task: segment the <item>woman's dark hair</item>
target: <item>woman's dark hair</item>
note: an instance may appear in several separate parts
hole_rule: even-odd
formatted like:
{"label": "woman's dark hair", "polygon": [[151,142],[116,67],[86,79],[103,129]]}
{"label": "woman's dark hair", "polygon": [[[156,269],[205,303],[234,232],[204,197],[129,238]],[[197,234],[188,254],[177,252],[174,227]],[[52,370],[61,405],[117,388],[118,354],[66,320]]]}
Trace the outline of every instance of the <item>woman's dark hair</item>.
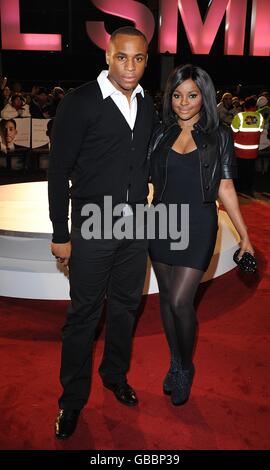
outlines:
{"label": "woman's dark hair", "polygon": [[179,66],[172,71],[167,81],[164,95],[163,108],[163,119],[165,126],[169,126],[173,123],[178,121],[172,108],[172,97],[173,93],[178,86],[186,80],[192,79],[200,90],[202,94],[202,107],[200,113],[200,121],[201,129],[206,133],[210,132],[218,128],[219,122],[216,100],[216,92],[212,80],[206,71],[199,67],[191,64],[188,64]]}

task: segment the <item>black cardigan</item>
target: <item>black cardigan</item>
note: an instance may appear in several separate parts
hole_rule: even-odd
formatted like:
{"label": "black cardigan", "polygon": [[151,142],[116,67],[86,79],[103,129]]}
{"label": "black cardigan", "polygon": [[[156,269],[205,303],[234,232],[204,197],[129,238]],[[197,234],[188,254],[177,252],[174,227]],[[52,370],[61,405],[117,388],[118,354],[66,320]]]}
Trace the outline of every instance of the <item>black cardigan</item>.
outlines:
{"label": "black cardigan", "polygon": [[[147,151],[154,122],[154,112],[152,100],[148,95],[137,94],[138,107],[136,120],[133,132],[113,100],[109,97],[104,100],[97,81],[92,81],[82,86],[67,95],[59,105],[53,127],[51,152],[48,175],[48,182],[50,217],[53,224],[53,242],[58,243],[63,243],[69,240],[68,223],[68,215],[69,197],[72,201],[72,223],[79,228],[81,221],[80,213],[83,205],[90,202],[102,205],[104,196],[112,196],[113,206],[126,201],[127,190],[129,190],[129,203],[141,203],[146,201],[148,190],[147,186],[148,176]],[[69,178],[72,182],[72,188],[69,190]]]}

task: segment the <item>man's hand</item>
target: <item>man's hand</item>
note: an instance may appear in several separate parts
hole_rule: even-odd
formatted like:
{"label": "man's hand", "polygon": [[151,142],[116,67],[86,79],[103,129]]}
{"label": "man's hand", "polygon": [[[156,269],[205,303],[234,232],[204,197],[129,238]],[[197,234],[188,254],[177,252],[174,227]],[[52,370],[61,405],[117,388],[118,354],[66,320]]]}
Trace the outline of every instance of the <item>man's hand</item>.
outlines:
{"label": "man's hand", "polygon": [[51,243],[51,250],[52,254],[56,257],[57,261],[66,266],[68,265],[71,254],[71,243],[70,241],[66,243]]}

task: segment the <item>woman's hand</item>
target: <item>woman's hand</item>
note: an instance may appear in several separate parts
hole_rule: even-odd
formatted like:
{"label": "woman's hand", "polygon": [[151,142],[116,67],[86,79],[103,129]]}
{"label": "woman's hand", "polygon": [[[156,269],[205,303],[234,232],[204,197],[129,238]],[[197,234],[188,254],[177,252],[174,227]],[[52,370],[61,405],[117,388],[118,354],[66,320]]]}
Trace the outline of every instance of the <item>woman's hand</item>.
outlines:
{"label": "woman's hand", "polygon": [[249,236],[245,236],[240,242],[240,251],[238,256],[238,260],[239,259],[243,256],[244,252],[248,252],[252,254],[254,257],[255,252],[248,237]]}
{"label": "woman's hand", "polygon": [[243,256],[244,252],[249,252],[254,256],[255,251],[253,248],[248,236],[247,228],[244,222],[240,209],[237,194],[236,194],[233,182],[231,179],[222,179],[220,184],[219,191],[219,197],[225,208],[229,216],[240,236],[240,251],[238,256],[238,260]]}

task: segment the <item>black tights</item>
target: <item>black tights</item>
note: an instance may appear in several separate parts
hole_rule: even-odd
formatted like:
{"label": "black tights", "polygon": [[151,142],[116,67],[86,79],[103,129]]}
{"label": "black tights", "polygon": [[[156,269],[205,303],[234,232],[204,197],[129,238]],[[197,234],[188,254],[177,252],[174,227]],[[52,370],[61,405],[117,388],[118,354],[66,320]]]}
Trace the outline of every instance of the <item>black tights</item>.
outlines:
{"label": "black tights", "polygon": [[173,266],[158,262],[152,262],[159,286],[161,314],[166,337],[172,355],[177,358],[181,358],[182,368],[187,369],[191,366],[196,330],[196,314],[194,308],[194,298],[204,272],[200,270],[187,267]]}

